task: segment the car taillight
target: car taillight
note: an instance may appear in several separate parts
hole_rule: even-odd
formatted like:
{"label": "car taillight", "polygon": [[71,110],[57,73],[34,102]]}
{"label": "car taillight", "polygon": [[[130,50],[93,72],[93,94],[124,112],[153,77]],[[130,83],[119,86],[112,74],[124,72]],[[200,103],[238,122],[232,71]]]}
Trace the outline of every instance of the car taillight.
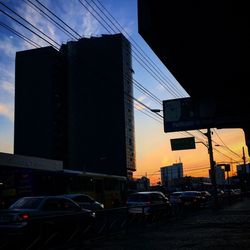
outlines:
{"label": "car taillight", "polygon": [[20,214],[19,217],[20,220],[24,221],[28,220],[30,216],[29,215],[28,213],[22,213],[24,214]]}

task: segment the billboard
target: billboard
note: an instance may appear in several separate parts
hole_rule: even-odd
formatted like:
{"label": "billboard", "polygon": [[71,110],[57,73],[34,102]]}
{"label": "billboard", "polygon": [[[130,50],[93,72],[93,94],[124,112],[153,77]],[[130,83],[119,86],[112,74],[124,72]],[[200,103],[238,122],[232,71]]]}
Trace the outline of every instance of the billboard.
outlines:
{"label": "billboard", "polygon": [[201,129],[215,127],[215,110],[214,103],[206,99],[195,101],[189,97],[186,98],[182,98],[163,101],[164,130],[164,132],[175,132],[180,131]]}

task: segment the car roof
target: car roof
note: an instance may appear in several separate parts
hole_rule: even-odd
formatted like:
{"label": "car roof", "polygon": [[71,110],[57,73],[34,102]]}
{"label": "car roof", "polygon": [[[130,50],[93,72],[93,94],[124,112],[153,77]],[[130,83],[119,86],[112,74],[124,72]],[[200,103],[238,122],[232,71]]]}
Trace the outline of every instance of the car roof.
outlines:
{"label": "car roof", "polygon": [[69,194],[63,194],[63,196],[74,196],[79,195],[84,196],[88,196],[88,195],[80,193],[71,193]]}
{"label": "car roof", "polygon": [[71,194],[64,194],[61,196],[68,197],[73,197],[82,196],[92,198],[91,196],[85,194],[73,193]]}
{"label": "car roof", "polygon": [[140,191],[138,192],[132,193],[132,195],[135,194],[146,194],[144,195],[151,194],[163,194],[164,195],[162,192],[158,191]]}
{"label": "car roof", "polygon": [[42,199],[44,201],[48,199],[64,199],[69,200],[74,203],[76,204],[76,202],[75,202],[68,197],[59,195],[46,195],[44,196],[27,196],[21,197],[15,201],[17,202],[18,200],[25,199]]}

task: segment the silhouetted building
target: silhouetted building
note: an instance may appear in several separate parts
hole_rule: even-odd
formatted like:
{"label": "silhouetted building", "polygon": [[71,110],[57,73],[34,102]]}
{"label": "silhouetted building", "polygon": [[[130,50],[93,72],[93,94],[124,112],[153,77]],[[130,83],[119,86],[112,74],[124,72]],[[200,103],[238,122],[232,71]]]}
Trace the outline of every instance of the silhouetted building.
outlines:
{"label": "silhouetted building", "polygon": [[250,165],[248,162],[247,164],[243,165],[245,164],[240,164],[236,166],[237,170],[237,174],[239,175],[240,174],[250,174]]}
{"label": "silhouetted building", "polygon": [[60,91],[66,93],[63,82],[64,76],[61,74],[62,70],[62,65],[59,52],[50,47],[36,49],[18,52],[16,54],[15,90],[15,111],[14,134],[14,151],[16,154],[33,156],[52,159],[60,160],[66,149],[64,148],[66,144],[65,139],[59,138],[59,135],[65,134],[65,117],[58,113],[58,96],[63,96],[56,93],[57,86],[60,82]]}
{"label": "silhouetted building", "polygon": [[[219,185],[224,185],[225,183],[225,170],[220,166],[216,166],[215,168],[216,184]],[[211,170],[209,170],[209,175],[211,179]]]}
{"label": "silhouetted building", "polygon": [[135,170],[135,153],[134,128],[133,97],[131,55],[130,42],[121,34],[98,37],[83,38],[78,41],[73,41],[63,44],[59,52],[50,47],[17,52],[16,57],[16,82],[15,105],[15,126],[14,153],[59,160],[63,160],[64,166],[68,169],[126,176]]}

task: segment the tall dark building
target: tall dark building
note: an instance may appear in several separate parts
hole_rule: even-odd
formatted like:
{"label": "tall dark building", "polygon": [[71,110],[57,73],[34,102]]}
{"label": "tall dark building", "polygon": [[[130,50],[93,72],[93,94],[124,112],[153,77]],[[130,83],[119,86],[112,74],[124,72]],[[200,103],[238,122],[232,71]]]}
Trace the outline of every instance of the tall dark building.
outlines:
{"label": "tall dark building", "polygon": [[[50,47],[36,49],[18,52],[16,54],[15,91],[15,112],[14,135],[14,153],[17,154],[40,157],[59,160],[65,153],[65,139],[63,139],[63,131],[65,131],[66,122],[61,121],[62,114],[59,112],[58,103],[58,98],[61,98],[66,91],[63,81],[62,68],[63,67],[61,57],[57,50]],[[60,88],[57,87],[60,82]],[[57,93],[59,90],[60,94]],[[64,104],[65,102],[60,102]]]}
{"label": "tall dark building", "polygon": [[15,105],[15,126],[14,153],[60,160],[64,160],[64,168],[83,171],[126,176],[130,171],[135,171],[135,151],[133,101],[132,75],[131,50],[129,41],[121,34],[105,35],[101,37],[83,38],[75,42],[69,42],[63,45],[59,52],[50,47],[19,52],[16,55],[16,82]]}

